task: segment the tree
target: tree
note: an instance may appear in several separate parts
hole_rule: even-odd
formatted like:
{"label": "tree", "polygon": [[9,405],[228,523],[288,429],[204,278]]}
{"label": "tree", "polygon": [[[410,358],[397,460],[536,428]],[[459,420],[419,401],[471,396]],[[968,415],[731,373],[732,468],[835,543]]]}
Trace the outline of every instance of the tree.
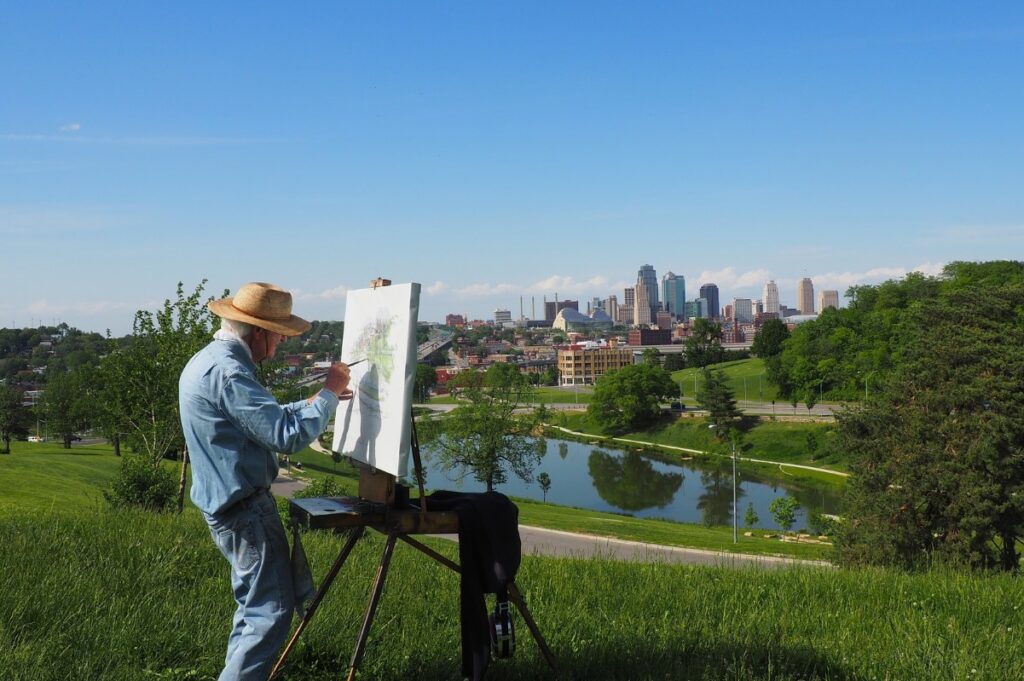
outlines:
{"label": "tree", "polygon": [[621,456],[594,449],[588,459],[588,469],[595,489],[604,501],[624,511],[637,511],[652,507],[663,508],[671,502],[683,481],[683,475],[679,473],[669,473],[656,470],[650,460],[634,452],[625,452]]}
{"label": "tree", "polygon": [[82,369],[70,374],[59,374],[51,378],[44,393],[41,408],[45,414],[49,431],[60,434],[65,449],[69,449],[76,433],[90,427],[92,407],[94,400],[89,382],[87,369]]}
{"label": "tree", "polygon": [[850,453],[852,475],[844,500],[844,521],[837,531],[836,548],[839,559],[846,564],[881,564],[912,568],[938,561],[1011,571],[1019,570],[1019,545],[1024,535],[1024,284],[961,286],[916,307],[902,320],[902,362],[887,376],[872,385],[871,398],[859,407],[837,416],[837,445]]}
{"label": "tree", "polygon": [[779,355],[782,351],[784,342],[789,338],[790,333],[785,323],[780,319],[775,318],[767,320],[756,334],[750,351],[758,357],[765,359]]}
{"label": "tree", "polygon": [[642,360],[644,364],[660,367],[661,365],[661,354],[656,348],[648,347],[642,353]]}
{"label": "tree", "polygon": [[0,385],[0,440],[3,444],[3,453],[10,453],[10,443],[12,438],[28,433],[30,415],[28,409],[22,406],[20,394],[11,387],[4,385]]}
{"label": "tree", "polygon": [[753,528],[761,521],[753,506],[753,502],[749,502],[744,517],[744,525],[748,528]]}
{"label": "tree", "polygon": [[173,450],[180,451],[184,448],[178,405],[178,379],[187,361],[210,340],[216,318],[201,300],[205,280],[187,297],[180,282],[177,287],[175,300],[165,300],[163,307],[155,313],[148,311],[137,311],[133,325],[133,333],[122,346],[111,352],[104,360],[102,368],[105,375],[103,399],[110,410],[112,419],[120,424],[120,431],[126,433],[135,450],[144,453],[154,464]]}
{"label": "tree", "polygon": [[682,353],[669,353],[664,356],[664,362],[663,366],[666,371],[672,372],[681,370],[685,368],[685,361]]}
{"label": "tree", "polygon": [[728,379],[723,371],[704,368],[704,384],[696,397],[699,406],[708,412],[708,418],[716,427],[716,435],[723,439],[726,433],[741,415],[732,391],[728,384]]}
{"label": "tree", "polygon": [[437,383],[436,369],[426,364],[421,363],[417,364],[415,380],[415,389],[414,393],[420,401],[425,401],[430,391]]}
{"label": "tree", "polygon": [[778,497],[771,502],[769,506],[769,511],[772,515],[776,523],[782,528],[784,532],[789,532],[795,522],[796,512],[800,507],[799,501],[790,496],[785,497]]}
{"label": "tree", "polygon": [[543,455],[532,435],[538,420],[535,412],[517,416],[517,409],[533,401],[533,391],[525,377],[513,366],[500,369],[497,363],[485,374],[473,371],[461,372],[448,383],[459,396],[461,404],[443,418],[423,422],[423,439],[435,445],[441,466],[449,471],[457,470],[486,484],[488,492],[507,481],[509,471],[526,482],[532,481],[533,471]]}
{"label": "tree", "polygon": [[690,336],[685,342],[686,362],[688,366],[702,368],[721,361],[723,353],[721,342],[723,335],[721,326],[717,323],[705,318],[697,318]]}
{"label": "tree", "polygon": [[537,477],[537,481],[542,490],[543,496],[543,501],[546,502],[546,496],[551,486],[551,478],[547,472],[541,472]]}
{"label": "tree", "polygon": [[597,380],[587,414],[594,422],[607,431],[619,431],[638,428],[653,422],[661,415],[661,403],[677,395],[678,387],[664,369],[646,364],[636,364],[606,373]]}

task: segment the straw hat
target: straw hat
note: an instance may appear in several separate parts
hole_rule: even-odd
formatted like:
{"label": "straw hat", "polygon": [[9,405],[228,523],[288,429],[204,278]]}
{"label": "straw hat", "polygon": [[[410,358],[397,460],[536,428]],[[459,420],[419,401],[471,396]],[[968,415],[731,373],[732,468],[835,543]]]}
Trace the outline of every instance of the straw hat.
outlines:
{"label": "straw hat", "polygon": [[243,285],[237,292],[235,296],[209,302],[208,307],[216,315],[220,317],[243,322],[287,336],[297,336],[312,328],[309,322],[292,314],[292,295],[287,291],[269,283],[256,282]]}

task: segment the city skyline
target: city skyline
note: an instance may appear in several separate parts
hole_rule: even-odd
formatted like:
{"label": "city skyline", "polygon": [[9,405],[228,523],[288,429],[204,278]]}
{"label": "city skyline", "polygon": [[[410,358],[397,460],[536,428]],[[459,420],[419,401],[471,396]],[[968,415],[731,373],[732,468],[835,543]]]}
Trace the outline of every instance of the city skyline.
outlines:
{"label": "city skyline", "polygon": [[735,298],[759,299],[766,280],[777,281],[781,301],[795,307],[795,283],[807,276],[823,291],[884,281],[918,269],[933,275],[951,260],[993,260],[1024,252],[1024,209],[1021,205],[1024,90],[1007,85],[1023,80],[1024,5],[998,2],[978,8],[937,1],[922,9],[889,3],[777,7],[669,4],[638,7],[571,2],[554,5],[354,5],[215,7],[186,0],[171,6],[67,6],[56,12],[43,2],[8,7],[0,34],[0,57],[7,66],[0,129],[0,241],[6,276],[0,296],[0,327],[63,321],[86,330],[129,333],[135,310],[156,308],[182,282],[189,291],[204,278],[211,297],[250,281],[271,281],[295,292],[295,312],[309,319],[343,319],[345,293],[379,276],[422,283],[421,317],[436,322],[454,310],[485,320],[498,308],[518,311],[518,296],[587,300],[623,295],[641,264],[685,276],[689,299],[706,282],[718,284],[721,305]]}

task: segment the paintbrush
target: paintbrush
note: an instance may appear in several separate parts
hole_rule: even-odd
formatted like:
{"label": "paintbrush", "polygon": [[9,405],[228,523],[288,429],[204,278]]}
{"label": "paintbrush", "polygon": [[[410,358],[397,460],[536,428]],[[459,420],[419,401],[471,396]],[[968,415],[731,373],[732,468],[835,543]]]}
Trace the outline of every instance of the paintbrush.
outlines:
{"label": "paintbrush", "polygon": [[349,367],[351,367],[362,362],[366,361],[367,358],[363,358],[352,362],[345,363]]}

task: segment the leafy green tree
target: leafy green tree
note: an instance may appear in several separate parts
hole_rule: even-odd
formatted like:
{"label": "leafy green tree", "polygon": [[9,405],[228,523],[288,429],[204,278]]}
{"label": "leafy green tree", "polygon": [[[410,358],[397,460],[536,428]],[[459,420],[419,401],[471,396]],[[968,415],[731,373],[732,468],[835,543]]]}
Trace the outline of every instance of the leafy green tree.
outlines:
{"label": "leafy green tree", "polygon": [[541,374],[541,378],[540,381],[541,385],[550,386],[558,385],[559,376],[557,366],[551,365],[546,367]]}
{"label": "leafy green tree", "polygon": [[901,325],[902,361],[896,369],[873,385],[870,398],[859,408],[837,415],[838,446],[850,453],[852,474],[844,500],[844,519],[835,538],[838,557],[846,564],[882,564],[913,568],[939,561],[1012,571],[1019,570],[1019,546],[1024,537],[1024,284],[954,286],[940,298],[925,302],[909,312]]}
{"label": "leafy green tree", "polygon": [[703,374],[704,382],[696,397],[697,402],[700,407],[708,412],[708,420],[716,426],[716,436],[722,439],[741,415],[732,390],[729,386],[727,377],[723,371],[705,368]]}
{"label": "leafy green tree", "polygon": [[107,403],[113,419],[121,424],[120,431],[126,433],[135,450],[144,454],[155,463],[172,451],[181,451],[184,446],[178,406],[178,379],[186,363],[194,354],[211,340],[216,318],[207,308],[203,299],[205,280],[188,296],[179,282],[175,298],[166,300],[156,313],[142,310],[136,313],[133,325],[133,333],[122,346],[111,352],[102,363],[106,379],[102,397]]}
{"label": "leafy green tree", "polygon": [[779,355],[782,351],[784,342],[789,338],[790,333],[785,323],[780,319],[769,319],[762,326],[755,336],[751,349],[752,353],[758,357],[765,359]]}
{"label": "leafy green tree", "polygon": [[723,354],[721,342],[723,337],[721,326],[716,322],[703,318],[699,318],[694,321],[694,325],[691,334],[687,339],[685,344],[686,362],[688,366],[702,368],[721,361]]}
{"label": "leafy green tree", "polygon": [[537,443],[531,436],[538,424],[536,412],[517,416],[517,410],[533,401],[533,390],[524,376],[513,367],[511,372],[497,364],[484,375],[474,371],[464,371],[448,383],[459,396],[461,404],[445,417],[422,422],[423,439],[434,444],[442,467],[449,471],[456,470],[486,484],[489,491],[506,482],[510,472],[527,482],[532,481],[533,471],[543,455]]}
{"label": "leafy green tree", "polygon": [[81,369],[73,373],[53,376],[47,384],[41,407],[46,416],[48,431],[60,434],[65,449],[70,448],[76,433],[88,429],[91,421],[93,398],[88,378],[89,374],[88,369]]}
{"label": "leafy green tree", "polygon": [[761,521],[753,506],[753,502],[749,502],[744,515],[744,525],[748,528],[753,528]]}
{"label": "leafy green tree", "polygon": [[784,532],[789,532],[795,522],[796,512],[800,507],[799,501],[790,496],[785,497],[778,497],[771,502],[769,506],[769,511],[777,524],[782,528]]}
{"label": "leafy green tree", "polygon": [[415,389],[414,393],[420,401],[425,401],[430,391],[437,383],[437,378],[435,369],[431,366],[422,363],[417,365],[415,379]]}
{"label": "leafy green tree", "polygon": [[642,353],[642,361],[646,364],[659,367],[662,365],[662,359],[661,354],[656,348],[648,347]]}
{"label": "leafy green tree", "polygon": [[29,427],[30,411],[21,405],[21,398],[17,391],[7,385],[0,385],[0,440],[3,444],[3,453],[11,453],[10,445],[11,439],[27,433]]}
{"label": "leafy green tree", "polygon": [[606,373],[597,380],[587,412],[592,421],[607,431],[620,431],[642,427],[657,420],[661,413],[661,403],[677,394],[678,388],[664,369],[646,364],[636,364]]}
{"label": "leafy green tree", "polygon": [[543,501],[546,502],[546,496],[551,486],[551,478],[547,472],[541,472],[537,477],[537,481],[542,491],[543,495]]}
{"label": "leafy green tree", "polygon": [[672,372],[681,370],[685,368],[685,361],[682,353],[669,353],[664,355],[664,362],[663,366],[666,371]]}
{"label": "leafy green tree", "polygon": [[174,504],[175,494],[175,482],[173,473],[159,462],[155,463],[144,455],[130,455],[122,458],[118,474],[114,477],[111,487],[103,492],[104,498],[113,507],[134,507],[159,512],[170,510]]}
{"label": "leafy green tree", "polygon": [[558,453],[561,459],[565,459],[568,454],[568,444],[564,442],[558,442]]}
{"label": "leafy green tree", "polygon": [[813,432],[808,432],[806,436],[805,443],[806,448],[809,455],[813,459],[817,453],[819,444],[817,438]]}

